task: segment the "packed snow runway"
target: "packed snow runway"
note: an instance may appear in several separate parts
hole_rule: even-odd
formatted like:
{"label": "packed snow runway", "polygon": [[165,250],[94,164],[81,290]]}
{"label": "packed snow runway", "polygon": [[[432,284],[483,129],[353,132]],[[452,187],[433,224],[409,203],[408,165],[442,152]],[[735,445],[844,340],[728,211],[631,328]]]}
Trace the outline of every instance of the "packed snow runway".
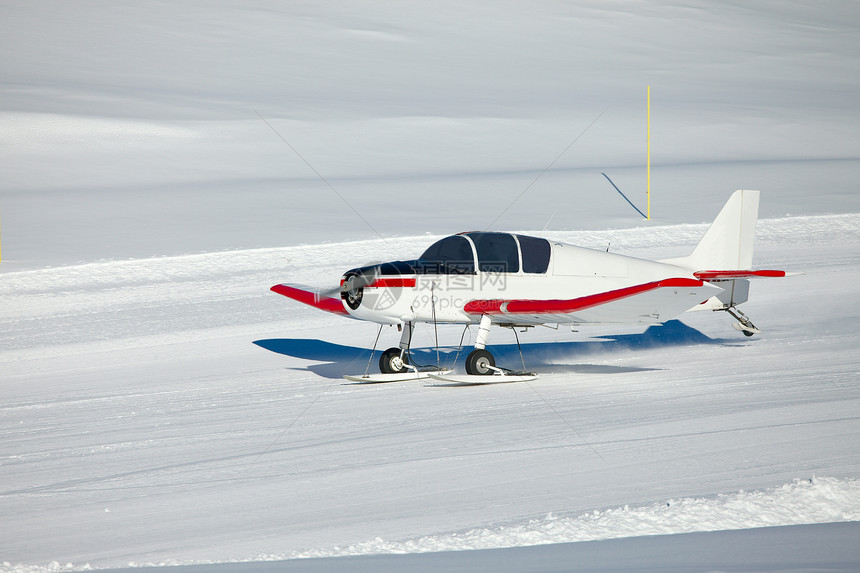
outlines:
{"label": "packed snow runway", "polygon": [[[860,388],[856,385],[860,215],[761,220],[757,256],[760,266],[805,272],[797,277],[755,280],[746,310],[766,332],[750,340],[738,334],[724,314],[690,313],[660,327],[567,332],[542,329],[522,335],[526,364],[541,374],[536,382],[453,389],[425,381],[377,385],[350,385],[340,376],[365,370],[376,327],[303,307],[266,290],[286,277],[324,286],[359,257],[384,258],[394,250],[419,251],[429,237],[235,252],[91,264],[7,273],[0,280],[0,295],[14,311],[3,318],[0,363],[4,372],[2,514],[15,517],[4,533],[4,561],[42,565],[55,561],[96,567],[493,548],[646,535],[860,520],[860,486],[854,479],[860,467]],[[626,254],[662,256],[689,251],[705,225],[633,229],[558,238],[601,245],[609,234]],[[499,361],[520,362],[510,333],[500,330],[490,341]],[[441,361],[450,361],[462,330],[443,327]],[[432,328],[415,334],[424,358],[434,361]]]}

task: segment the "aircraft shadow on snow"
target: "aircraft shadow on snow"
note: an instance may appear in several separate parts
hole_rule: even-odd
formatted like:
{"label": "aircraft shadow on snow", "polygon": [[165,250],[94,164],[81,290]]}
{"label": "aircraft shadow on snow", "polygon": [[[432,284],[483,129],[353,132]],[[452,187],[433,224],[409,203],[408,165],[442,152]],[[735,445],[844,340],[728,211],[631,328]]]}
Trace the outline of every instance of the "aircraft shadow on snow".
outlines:
{"label": "aircraft shadow on snow", "polygon": [[[650,370],[654,369],[571,362],[589,355],[604,354],[612,352],[692,345],[719,345],[737,342],[732,340],[712,338],[678,320],[672,320],[658,326],[651,326],[643,333],[593,337],[589,340],[530,343],[521,344],[526,368],[539,372],[554,373],[566,372],[614,374]],[[380,349],[370,358],[369,348],[341,345],[317,339],[301,339],[291,338],[256,340],[254,344],[272,352],[321,363],[309,365],[306,369],[322,377],[336,379],[348,373],[359,374],[364,372],[370,359],[370,372],[376,372]],[[488,345],[496,359],[496,364],[516,369],[522,366],[516,344]],[[414,364],[436,364],[436,348],[412,348],[411,352]],[[457,347],[440,347],[439,360],[441,365],[451,367],[457,354]],[[460,365],[471,350],[471,346],[464,346],[459,355],[456,365]]]}

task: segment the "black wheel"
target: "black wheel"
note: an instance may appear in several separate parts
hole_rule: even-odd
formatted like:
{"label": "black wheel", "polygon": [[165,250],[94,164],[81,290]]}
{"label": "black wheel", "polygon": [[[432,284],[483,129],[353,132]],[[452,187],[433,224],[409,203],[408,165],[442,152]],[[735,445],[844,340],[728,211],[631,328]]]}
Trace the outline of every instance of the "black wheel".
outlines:
{"label": "black wheel", "polygon": [[404,354],[401,360],[401,348],[390,348],[382,353],[379,363],[379,368],[382,373],[403,373],[407,371],[405,364],[408,364],[408,357]]}
{"label": "black wheel", "polygon": [[491,353],[484,349],[475,349],[466,357],[466,372],[470,375],[492,375],[494,371],[491,367],[495,366],[494,358]]}

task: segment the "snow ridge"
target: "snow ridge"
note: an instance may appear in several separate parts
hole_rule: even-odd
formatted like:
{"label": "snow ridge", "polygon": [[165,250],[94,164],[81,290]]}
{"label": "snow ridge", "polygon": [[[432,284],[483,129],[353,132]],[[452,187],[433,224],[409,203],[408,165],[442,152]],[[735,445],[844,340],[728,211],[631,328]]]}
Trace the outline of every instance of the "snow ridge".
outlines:
{"label": "snow ridge", "polygon": [[611,539],[631,537],[849,521],[860,521],[860,480],[812,477],[804,480],[796,479],[790,483],[763,490],[738,492],[710,497],[669,500],[640,507],[626,506],[588,513],[573,517],[560,517],[552,513],[541,519],[534,519],[522,524],[477,529],[404,541],[388,541],[378,538],[347,547],[324,550],[309,550],[282,556],[262,556],[258,559],[282,559],[392,553],[409,553],[470,550],[515,547]]}
{"label": "snow ridge", "polygon": [[[762,490],[745,491],[706,497],[692,497],[662,501],[639,507],[626,506],[595,511],[572,517],[564,517],[551,513],[540,519],[532,519],[525,523],[475,529],[402,541],[388,541],[378,537],[364,542],[343,547],[312,549],[281,554],[261,554],[249,559],[228,560],[232,563],[379,554],[401,554],[505,548],[659,535],[854,521],[860,521],[860,480],[825,477],[813,477]],[[89,563],[79,566],[54,562],[44,565],[27,565],[0,563],[0,573],[46,573],[95,570]],[[167,560],[156,563],[129,563],[128,567],[148,567],[212,564],[216,561],[189,561]]]}

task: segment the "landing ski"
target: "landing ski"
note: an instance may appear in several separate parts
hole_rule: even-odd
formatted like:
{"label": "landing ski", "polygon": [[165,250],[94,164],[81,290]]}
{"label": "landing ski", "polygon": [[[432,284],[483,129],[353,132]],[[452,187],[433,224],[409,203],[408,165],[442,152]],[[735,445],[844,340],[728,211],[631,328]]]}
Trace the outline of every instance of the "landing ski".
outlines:
{"label": "landing ski", "polygon": [[454,374],[432,373],[428,375],[432,379],[454,385],[482,385],[532,381],[537,378],[537,374],[529,372],[513,372],[504,374],[482,375]]}
{"label": "landing ski", "polygon": [[763,332],[751,324],[747,325],[737,322],[732,323],[732,325],[735,329],[743,333],[748,336],[750,336],[753,334],[759,334]]}
{"label": "landing ski", "polygon": [[346,375],[342,378],[352,382],[367,384],[376,384],[417,380],[425,380],[434,375],[446,375],[450,373],[451,369],[440,369],[442,370],[420,371],[409,371],[402,373],[386,373],[359,375]]}

